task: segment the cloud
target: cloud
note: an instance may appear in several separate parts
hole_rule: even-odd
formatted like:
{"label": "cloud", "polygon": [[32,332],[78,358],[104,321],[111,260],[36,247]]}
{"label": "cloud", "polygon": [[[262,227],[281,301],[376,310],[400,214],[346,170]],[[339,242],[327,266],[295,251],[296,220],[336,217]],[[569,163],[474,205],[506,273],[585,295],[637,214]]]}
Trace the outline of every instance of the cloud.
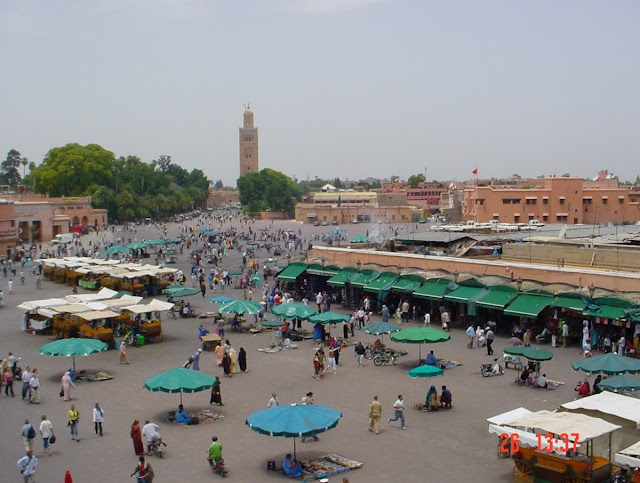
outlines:
{"label": "cloud", "polygon": [[312,13],[329,14],[343,11],[354,10],[376,4],[388,3],[396,0],[285,0],[278,9],[290,12],[301,13]]}

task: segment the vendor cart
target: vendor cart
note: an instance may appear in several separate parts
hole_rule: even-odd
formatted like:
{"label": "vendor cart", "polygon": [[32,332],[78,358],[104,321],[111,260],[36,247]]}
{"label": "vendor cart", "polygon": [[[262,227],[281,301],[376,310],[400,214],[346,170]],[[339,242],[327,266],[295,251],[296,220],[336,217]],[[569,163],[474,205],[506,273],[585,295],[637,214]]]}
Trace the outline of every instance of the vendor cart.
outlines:
{"label": "vendor cart", "polygon": [[[560,413],[545,411],[540,411],[526,414],[511,421],[506,421],[499,425],[489,425],[489,431],[499,434],[501,438],[508,440],[509,449],[505,443],[502,447],[510,452],[514,462],[513,481],[517,483],[584,483],[591,482],[595,483],[609,481],[612,475],[611,452],[611,434],[622,427],[597,418],[575,413]],[[607,455],[597,454],[594,450],[594,442],[595,438],[608,438]]]}

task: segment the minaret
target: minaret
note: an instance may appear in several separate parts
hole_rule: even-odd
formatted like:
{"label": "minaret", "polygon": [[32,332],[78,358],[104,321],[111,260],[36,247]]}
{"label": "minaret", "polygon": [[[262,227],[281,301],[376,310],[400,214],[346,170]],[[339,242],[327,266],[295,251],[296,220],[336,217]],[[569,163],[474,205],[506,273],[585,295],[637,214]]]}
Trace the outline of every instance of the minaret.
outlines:
{"label": "minaret", "polygon": [[259,170],[258,145],[258,129],[254,127],[253,113],[250,109],[249,104],[246,104],[243,116],[243,126],[239,130],[239,145],[240,177],[250,173],[257,173]]}

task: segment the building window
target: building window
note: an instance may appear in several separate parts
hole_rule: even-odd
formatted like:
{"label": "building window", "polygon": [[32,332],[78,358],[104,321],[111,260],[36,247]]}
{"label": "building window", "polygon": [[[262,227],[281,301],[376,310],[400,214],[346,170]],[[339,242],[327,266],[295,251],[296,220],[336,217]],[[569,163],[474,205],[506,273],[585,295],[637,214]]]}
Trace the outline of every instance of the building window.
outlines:
{"label": "building window", "polygon": [[583,205],[588,205],[592,204],[592,199],[587,198],[583,198]]}
{"label": "building window", "polygon": [[511,204],[511,199],[506,198],[508,199],[503,199],[502,201],[504,205]]}
{"label": "building window", "polygon": [[520,216],[514,216],[514,223],[519,223],[520,221]]}
{"label": "building window", "polygon": [[548,205],[549,200],[547,199],[549,198],[543,198],[543,205]]}
{"label": "building window", "polygon": [[608,198],[603,198],[602,200],[602,204],[604,205],[608,204]]}
{"label": "building window", "polygon": [[477,199],[475,200],[476,204],[477,205],[484,205],[485,201],[485,199]]}
{"label": "building window", "polygon": [[557,215],[556,217],[556,221],[559,222],[567,222],[568,220],[568,216],[566,215]]}
{"label": "building window", "polygon": [[526,205],[536,205],[537,203],[537,199],[526,199]]}
{"label": "building window", "polygon": [[521,199],[513,199],[512,202],[512,204],[519,204],[521,203]]}
{"label": "building window", "polygon": [[566,204],[565,203],[565,198],[560,198],[559,200],[559,204],[562,205]]}
{"label": "building window", "polygon": [[543,215],[543,222],[547,222],[548,220],[548,215]]}
{"label": "building window", "polygon": [[624,202],[624,197],[619,197],[619,204],[623,204]]}

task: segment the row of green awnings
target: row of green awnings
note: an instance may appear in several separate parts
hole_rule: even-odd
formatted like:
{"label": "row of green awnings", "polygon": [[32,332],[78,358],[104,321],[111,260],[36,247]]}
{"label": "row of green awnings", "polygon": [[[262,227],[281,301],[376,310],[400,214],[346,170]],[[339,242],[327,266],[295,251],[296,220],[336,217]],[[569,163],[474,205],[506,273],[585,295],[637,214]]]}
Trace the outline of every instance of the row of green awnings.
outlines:
{"label": "row of green awnings", "polygon": [[360,276],[360,272],[356,268],[346,267],[336,274],[327,280],[327,284],[334,286],[343,287],[347,283],[351,282],[355,278]]}
{"label": "row of green awnings", "polygon": [[294,282],[297,278],[299,276],[307,270],[308,264],[295,262],[290,264],[281,271],[277,276],[277,280],[281,281],[290,282]]}
{"label": "row of green awnings", "polygon": [[391,272],[384,272],[378,277],[363,287],[363,290],[369,292],[376,294],[377,298],[380,300],[384,300],[394,284],[398,278],[398,274]]}
{"label": "row of green awnings", "polygon": [[340,268],[336,266],[330,266],[324,267],[318,264],[311,264],[306,268],[306,273],[313,275],[323,276],[328,277],[332,277],[336,275],[340,272]]}
{"label": "row of green awnings", "polygon": [[417,290],[413,294],[414,297],[432,300],[442,300],[445,294],[455,287],[455,284],[448,279],[444,278],[429,279]]}
{"label": "row of green awnings", "polygon": [[585,308],[584,315],[608,319],[617,320],[626,318],[628,319],[635,320],[633,316],[636,307],[631,301],[608,297],[603,297],[599,298],[596,298]]}
{"label": "row of green awnings", "polygon": [[366,269],[361,271],[359,276],[351,280],[350,285],[356,288],[363,288],[374,280],[380,276],[380,272],[372,270]]}
{"label": "row of green awnings", "polygon": [[488,289],[490,290],[475,302],[480,307],[492,309],[503,309],[518,296],[518,292],[516,288],[508,286],[495,286]]}
{"label": "row of green awnings", "polygon": [[397,279],[391,288],[394,291],[398,292],[411,294],[418,290],[425,281],[425,279],[419,275],[407,274],[408,275],[403,275],[398,278]]}
{"label": "row of green awnings", "polygon": [[537,318],[540,313],[553,301],[552,297],[549,297],[537,295],[530,295],[524,294],[518,296],[504,311],[504,315],[510,315],[518,317],[533,318]]}
{"label": "row of green awnings", "polygon": [[474,302],[478,299],[487,294],[486,286],[474,279],[469,279],[457,284],[456,288],[445,294],[443,298],[448,301],[462,303]]}

